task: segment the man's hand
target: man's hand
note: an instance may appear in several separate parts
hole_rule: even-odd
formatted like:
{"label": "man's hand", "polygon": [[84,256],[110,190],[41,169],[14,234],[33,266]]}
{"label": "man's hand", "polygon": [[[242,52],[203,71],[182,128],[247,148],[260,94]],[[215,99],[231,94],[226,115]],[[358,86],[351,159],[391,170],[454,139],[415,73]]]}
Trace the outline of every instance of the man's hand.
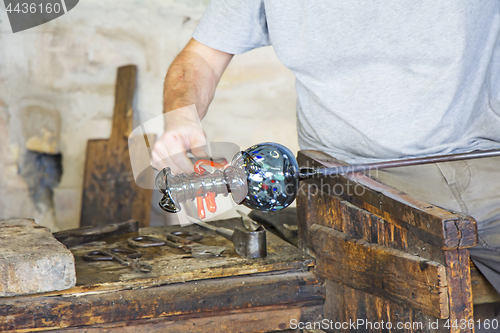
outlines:
{"label": "man's hand", "polygon": [[193,164],[187,156],[186,151],[191,151],[194,156],[202,158],[207,156],[204,149],[207,144],[205,134],[201,127],[200,120],[194,104],[190,106],[178,109],[164,114],[165,132],[161,138],[155,144],[152,152],[151,161],[151,165],[158,170],[160,170],[166,167],[170,167],[173,174],[193,172]]}
{"label": "man's hand", "polygon": [[193,165],[185,153],[190,150],[196,157],[207,157],[204,149],[207,144],[205,134],[201,127],[200,120],[206,115],[209,105],[213,99],[216,87],[222,75],[233,55],[210,48],[192,39],[171,64],[165,79],[164,90],[164,107],[165,133],[155,144],[152,152],[151,161],[152,166],[160,170],[168,165],[174,174],[182,172],[189,173],[193,172]]}

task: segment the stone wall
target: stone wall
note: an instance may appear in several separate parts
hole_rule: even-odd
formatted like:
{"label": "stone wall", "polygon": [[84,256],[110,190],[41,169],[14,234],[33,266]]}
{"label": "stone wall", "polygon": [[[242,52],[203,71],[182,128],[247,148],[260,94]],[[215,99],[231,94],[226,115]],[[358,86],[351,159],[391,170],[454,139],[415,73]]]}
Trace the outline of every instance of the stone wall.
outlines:
{"label": "stone wall", "polygon": [[[138,67],[138,85],[136,95],[136,125],[161,114],[163,78],[172,60],[188,41],[208,2],[201,0],[130,0],[110,1],[82,0],[72,11],[46,24],[15,34],[11,33],[5,10],[0,11],[0,219],[19,217],[32,218],[54,230],[77,227],[79,223],[86,141],[90,139],[109,138],[113,105],[114,82],[117,66],[135,63]],[[268,47],[235,57],[224,75],[209,113],[202,123],[210,140],[233,142],[244,148],[261,141],[273,141],[283,143],[294,151],[298,150],[295,126],[295,99],[293,75],[279,63],[272,49]],[[28,151],[45,156],[62,157],[62,176],[52,191],[52,203],[34,198],[25,174],[21,175],[28,160]],[[162,132],[160,123],[157,131]]]}

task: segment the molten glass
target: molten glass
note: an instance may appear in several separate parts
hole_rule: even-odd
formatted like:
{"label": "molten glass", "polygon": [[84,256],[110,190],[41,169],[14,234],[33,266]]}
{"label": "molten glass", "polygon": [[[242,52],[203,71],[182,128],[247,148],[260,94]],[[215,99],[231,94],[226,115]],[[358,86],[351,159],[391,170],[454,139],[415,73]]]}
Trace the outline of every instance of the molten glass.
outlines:
{"label": "molten glass", "polygon": [[159,203],[160,207],[166,211],[175,213],[180,211],[180,204],[198,197],[205,197],[208,193],[212,196],[220,195],[227,196],[230,192],[235,203],[244,205],[252,209],[264,211],[272,211],[284,208],[291,204],[295,198],[298,188],[299,170],[297,162],[291,151],[282,145],[274,143],[261,143],[253,146],[235,155],[230,165],[212,172],[172,175],[169,168],[163,169],[156,177],[156,186],[163,195]]}

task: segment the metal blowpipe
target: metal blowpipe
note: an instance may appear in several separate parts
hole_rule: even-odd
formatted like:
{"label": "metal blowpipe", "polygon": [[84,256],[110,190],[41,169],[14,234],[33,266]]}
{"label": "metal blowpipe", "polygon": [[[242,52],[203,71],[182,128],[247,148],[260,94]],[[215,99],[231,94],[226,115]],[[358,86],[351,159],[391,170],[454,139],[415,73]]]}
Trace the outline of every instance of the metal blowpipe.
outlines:
{"label": "metal blowpipe", "polygon": [[340,174],[344,174],[358,172],[363,172],[376,169],[384,169],[408,166],[447,162],[472,159],[500,156],[500,150],[489,150],[485,151],[480,151],[464,153],[444,155],[433,156],[417,158],[396,160],[381,162],[352,165],[345,165],[328,168],[299,168],[299,177],[302,179],[317,176],[328,176]]}

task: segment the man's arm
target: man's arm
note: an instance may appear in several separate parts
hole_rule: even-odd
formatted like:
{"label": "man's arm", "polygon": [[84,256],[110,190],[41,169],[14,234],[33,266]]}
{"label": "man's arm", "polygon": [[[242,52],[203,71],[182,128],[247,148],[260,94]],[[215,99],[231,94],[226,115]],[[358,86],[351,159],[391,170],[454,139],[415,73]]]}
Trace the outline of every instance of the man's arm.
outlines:
{"label": "man's arm", "polygon": [[200,43],[193,39],[191,40],[172,63],[167,73],[164,86],[164,112],[168,112],[188,105],[195,104],[201,120],[205,115],[214,96],[216,87],[223,73],[233,56],[233,55],[213,49]]}
{"label": "man's arm", "polygon": [[206,115],[209,105],[213,99],[217,85],[223,73],[233,56],[233,55],[210,48],[192,39],[173,61],[166,75],[164,87],[165,134],[155,143],[152,153],[152,164],[157,170],[169,165],[173,173],[188,172],[193,172],[193,165],[184,152],[190,149],[197,156],[204,156],[203,150],[195,148],[206,145],[205,135],[200,125],[200,120]]}

